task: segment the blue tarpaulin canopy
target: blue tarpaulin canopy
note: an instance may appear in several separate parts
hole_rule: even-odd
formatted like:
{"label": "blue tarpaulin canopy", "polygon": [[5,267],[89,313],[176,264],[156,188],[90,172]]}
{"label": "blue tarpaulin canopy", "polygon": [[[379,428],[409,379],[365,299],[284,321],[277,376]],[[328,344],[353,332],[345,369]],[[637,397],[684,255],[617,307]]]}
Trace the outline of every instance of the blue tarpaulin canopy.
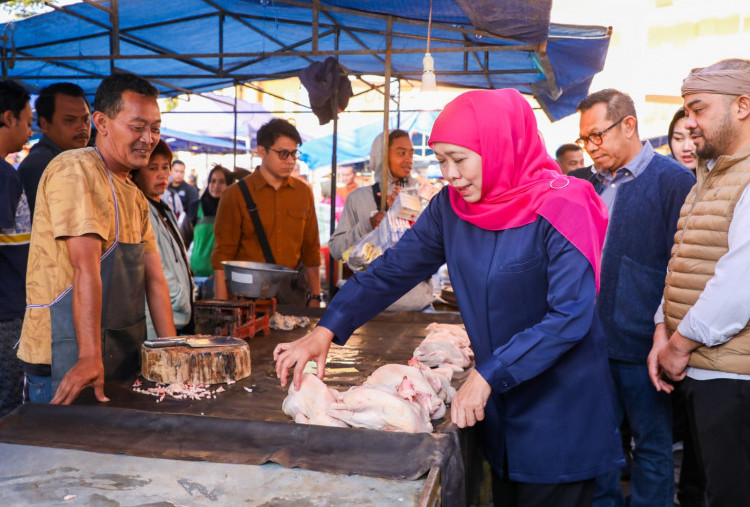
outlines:
{"label": "blue tarpaulin canopy", "polygon": [[295,76],[309,64],[333,54],[352,75],[384,74],[387,67],[391,75],[402,79],[419,79],[430,26],[430,51],[434,58],[438,84],[477,88],[515,88],[534,97],[552,121],[571,114],[587,92],[593,76],[603,68],[610,38],[609,28],[550,24],[551,0],[434,0],[430,24],[430,0],[191,0],[86,2],[55,8],[53,12],[2,25],[2,75],[37,89],[62,79],[80,84],[91,97],[102,78],[118,68],[145,76],[166,95],[211,91],[239,83]]}
{"label": "blue tarpaulin canopy", "polygon": [[[348,164],[363,161],[369,159],[372,142],[383,130],[383,121],[377,121],[355,129],[339,131],[337,139],[337,159],[339,164]],[[312,170],[323,167],[331,167],[331,154],[333,147],[333,136],[329,135],[303,143],[300,148],[302,154],[301,158]],[[390,129],[399,128],[406,131],[410,134],[417,132],[428,135],[437,116],[438,112],[408,112],[400,114],[400,120],[395,114],[390,116]]]}
{"label": "blue tarpaulin canopy", "polygon": [[[170,147],[174,151],[189,151],[213,154],[229,154],[235,151],[234,143],[232,140],[206,136],[189,132],[175,130],[162,126],[161,129],[161,137]],[[243,146],[238,146],[239,150]]]}
{"label": "blue tarpaulin canopy", "polygon": [[[192,95],[189,100],[179,102],[177,106],[161,114],[162,125],[174,130],[186,131],[203,136],[230,139],[234,137],[236,128],[239,149],[245,150],[245,139],[254,140],[257,130],[264,124],[275,117],[260,104],[211,93],[201,95]],[[236,108],[237,115],[233,114]]]}

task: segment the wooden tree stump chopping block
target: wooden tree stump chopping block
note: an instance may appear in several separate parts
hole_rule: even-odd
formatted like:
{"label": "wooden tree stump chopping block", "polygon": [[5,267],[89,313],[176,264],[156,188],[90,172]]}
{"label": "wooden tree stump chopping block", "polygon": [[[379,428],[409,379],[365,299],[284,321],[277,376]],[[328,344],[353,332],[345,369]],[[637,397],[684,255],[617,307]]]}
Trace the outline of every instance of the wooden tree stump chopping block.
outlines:
{"label": "wooden tree stump chopping block", "polygon": [[184,345],[160,348],[150,348],[142,345],[141,352],[142,376],[150,381],[167,384],[178,383],[194,383],[210,384],[234,382],[247,377],[251,374],[251,359],[249,346],[245,341],[236,345],[194,348]]}

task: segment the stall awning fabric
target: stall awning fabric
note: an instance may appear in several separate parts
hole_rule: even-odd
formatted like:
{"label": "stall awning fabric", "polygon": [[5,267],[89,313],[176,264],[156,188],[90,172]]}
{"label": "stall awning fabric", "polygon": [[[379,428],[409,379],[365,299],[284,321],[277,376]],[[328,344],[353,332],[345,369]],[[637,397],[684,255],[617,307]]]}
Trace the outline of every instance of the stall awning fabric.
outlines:
{"label": "stall awning fabric", "polygon": [[[369,159],[372,144],[375,138],[383,132],[383,121],[377,121],[355,129],[343,129],[338,132],[337,143],[337,161],[339,165],[360,162]],[[302,160],[313,170],[324,167],[330,168],[333,145],[333,136],[329,135],[303,143],[300,148]],[[437,112],[416,112],[410,111],[398,115],[394,113],[390,117],[390,128],[404,130],[410,134],[417,132],[427,135],[431,132],[432,126],[438,114]]]}
{"label": "stall awning fabric", "polygon": [[[383,74],[389,54],[392,76],[407,79],[420,79],[426,43],[430,0],[370,0],[171,0],[155,3],[151,0],[133,0],[114,2],[87,1],[2,26],[2,77],[20,80],[31,88],[39,88],[64,79],[81,85],[92,98],[101,78],[120,68],[145,76],[166,95],[217,90],[237,83],[295,76],[310,63],[334,55],[352,75]],[[470,88],[514,88],[534,96],[553,121],[574,112],[576,102],[585,96],[593,76],[603,68],[610,37],[609,28],[549,24],[550,0],[493,0],[434,0],[430,48],[435,61],[438,83]],[[470,20],[486,20],[478,30]]]}
{"label": "stall awning fabric", "polygon": [[[170,147],[174,151],[188,151],[201,153],[218,154],[229,154],[235,151],[234,142],[229,139],[206,136],[190,132],[180,131],[161,126],[161,137]],[[243,150],[245,145],[239,144],[238,149]]]}

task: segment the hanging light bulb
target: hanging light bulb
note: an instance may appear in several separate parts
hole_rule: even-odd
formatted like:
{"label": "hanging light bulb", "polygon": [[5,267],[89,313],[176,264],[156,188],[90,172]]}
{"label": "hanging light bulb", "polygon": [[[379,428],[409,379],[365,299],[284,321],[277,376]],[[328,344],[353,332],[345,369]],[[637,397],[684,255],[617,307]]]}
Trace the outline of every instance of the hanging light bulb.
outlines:
{"label": "hanging light bulb", "polygon": [[422,92],[436,92],[437,90],[436,78],[434,70],[434,60],[430,53],[431,20],[432,14],[432,0],[430,0],[430,7],[428,21],[427,50],[423,59],[423,72],[420,90]]}
{"label": "hanging light bulb", "polygon": [[421,92],[436,92],[437,90],[436,77],[434,71],[434,61],[430,53],[428,51],[423,58],[423,73],[421,83]]}

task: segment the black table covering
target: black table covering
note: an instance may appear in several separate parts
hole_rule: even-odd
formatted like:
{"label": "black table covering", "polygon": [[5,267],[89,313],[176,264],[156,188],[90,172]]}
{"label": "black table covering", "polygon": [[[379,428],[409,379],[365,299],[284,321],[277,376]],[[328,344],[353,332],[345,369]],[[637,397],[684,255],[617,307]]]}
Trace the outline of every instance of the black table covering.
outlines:
{"label": "black table covering", "polygon": [[[441,492],[444,505],[463,505],[465,501],[464,461],[458,431],[447,417],[434,423],[435,431],[431,434],[416,434],[295,424],[280,408],[288,390],[281,387],[275,373],[272,352],[277,343],[294,340],[310,330],[299,329],[292,331],[274,331],[269,336],[258,335],[251,340],[252,376],[224,387],[225,391],[203,400],[177,400],[168,396],[161,400],[133,391],[134,380],[106,382],[105,393],[112,401],[103,405],[95,401],[92,389],[86,389],[73,406],[25,405],[0,421],[0,442],[68,448],[107,453],[120,453],[137,456],[259,465],[271,461],[286,467],[297,467],[324,472],[358,474],[391,479],[418,479],[436,465],[441,469]],[[326,384],[340,390],[362,383],[371,372],[387,363],[406,363],[425,334],[424,327],[431,322],[461,322],[456,314],[425,314],[387,311],[356,331],[345,348],[332,345],[327,364]],[[281,307],[280,313],[298,315],[309,314],[314,324],[321,310]],[[457,388],[465,375],[453,380]],[[155,385],[141,379],[144,388]]]}

